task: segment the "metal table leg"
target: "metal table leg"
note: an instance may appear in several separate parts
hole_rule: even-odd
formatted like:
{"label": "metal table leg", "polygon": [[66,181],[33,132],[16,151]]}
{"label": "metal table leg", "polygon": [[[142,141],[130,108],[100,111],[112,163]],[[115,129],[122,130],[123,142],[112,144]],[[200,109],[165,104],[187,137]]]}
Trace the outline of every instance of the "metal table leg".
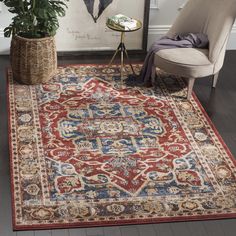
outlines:
{"label": "metal table leg", "polygon": [[124,65],[124,53],[128,60],[130,66],[132,70],[133,74],[135,74],[134,70],[127,52],[124,42],[124,38],[125,32],[121,32],[121,36],[120,43],[117,48],[110,62],[109,63],[108,67],[110,67],[114,60],[118,52],[120,51],[121,55],[121,67],[120,69],[121,79],[123,79]]}

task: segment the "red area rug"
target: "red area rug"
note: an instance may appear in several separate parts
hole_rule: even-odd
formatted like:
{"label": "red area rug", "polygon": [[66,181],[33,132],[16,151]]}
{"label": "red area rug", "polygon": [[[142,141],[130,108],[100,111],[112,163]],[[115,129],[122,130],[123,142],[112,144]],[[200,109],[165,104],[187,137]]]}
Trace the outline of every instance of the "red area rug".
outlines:
{"label": "red area rug", "polygon": [[[33,86],[25,86],[13,82],[11,72],[9,72],[9,118],[13,216],[14,229],[39,229],[114,225],[227,218],[236,216],[236,170],[233,158],[194,95],[190,102],[185,100],[186,90],[182,80],[163,74],[154,88],[128,87],[119,79],[119,68],[115,66],[109,69],[101,65],[82,65],[59,68],[58,73],[48,84]],[[139,66],[135,65],[135,70],[139,70]]]}

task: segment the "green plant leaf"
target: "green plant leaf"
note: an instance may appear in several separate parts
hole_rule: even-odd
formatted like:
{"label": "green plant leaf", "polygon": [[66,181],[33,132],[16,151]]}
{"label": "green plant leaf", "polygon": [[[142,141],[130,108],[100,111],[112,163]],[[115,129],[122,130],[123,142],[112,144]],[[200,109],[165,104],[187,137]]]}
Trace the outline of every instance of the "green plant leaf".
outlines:
{"label": "green plant leaf", "polygon": [[4,33],[5,37],[9,37],[16,34],[23,35],[30,38],[36,38],[48,36],[54,36],[59,26],[58,17],[62,17],[65,16],[67,5],[68,0],[58,0],[60,1],[54,0],[0,0],[2,2],[8,7],[8,11],[14,15],[12,18],[12,22],[9,26],[4,29]]}

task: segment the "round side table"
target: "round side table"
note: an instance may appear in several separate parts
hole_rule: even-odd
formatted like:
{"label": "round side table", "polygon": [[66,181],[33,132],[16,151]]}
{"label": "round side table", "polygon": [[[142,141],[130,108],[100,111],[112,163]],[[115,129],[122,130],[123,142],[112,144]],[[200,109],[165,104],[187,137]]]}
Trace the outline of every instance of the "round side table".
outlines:
{"label": "round side table", "polygon": [[116,31],[121,32],[120,42],[113,56],[112,57],[111,61],[109,63],[108,67],[110,67],[114,60],[118,52],[120,51],[121,55],[121,67],[120,71],[121,75],[121,79],[123,78],[124,62],[124,52],[128,60],[128,62],[132,70],[133,74],[135,74],[134,70],[132,65],[127,51],[124,42],[124,37],[126,32],[133,32],[139,30],[142,26],[142,25],[141,21],[137,20],[136,20],[137,22],[136,27],[131,29],[121,29],[118,27],[113,26],[115,25],[111,25],[108,23],[106,23],[107,27],[112,30]]}

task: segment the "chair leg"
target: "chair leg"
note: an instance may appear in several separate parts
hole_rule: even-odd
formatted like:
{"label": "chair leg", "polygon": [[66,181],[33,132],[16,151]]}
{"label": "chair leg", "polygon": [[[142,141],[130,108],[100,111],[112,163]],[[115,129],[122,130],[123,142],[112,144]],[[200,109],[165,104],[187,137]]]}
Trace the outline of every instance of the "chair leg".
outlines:
{"label": "chair leg", "polygon": [[187,97],[187,100],[190,100],[193,88],[195,80],[195,78],[189,78],[188,81]]}
{"label": "chair leg", "polygon": [[219,74],[219,72],[215,74],[214,73],[213,78],[212,87],[215,88],[218,80]]}
{"label": "chair leg", "polygon": [[151,76],[152,81],[155,81],[156,75],[156,66],[154,65],[152,65],[152,69]]}

